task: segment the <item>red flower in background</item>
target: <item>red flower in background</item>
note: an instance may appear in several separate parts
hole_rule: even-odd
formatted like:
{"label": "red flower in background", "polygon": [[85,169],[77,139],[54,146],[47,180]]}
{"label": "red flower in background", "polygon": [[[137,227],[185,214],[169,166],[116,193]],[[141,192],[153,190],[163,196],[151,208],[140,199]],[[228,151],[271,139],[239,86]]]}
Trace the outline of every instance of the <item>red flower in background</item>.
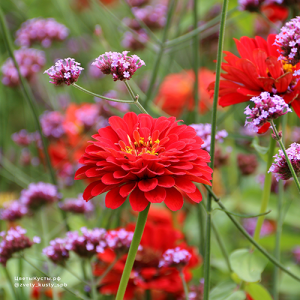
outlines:
{"label": "red flower in background", "polygon": [[278,4],[272,3],[274,4],[265,5],[261,7],[261,12],[272,22],[283,21],[287,19],[289,14],[289,9],[286,7]]}
{"label": "red flower in background", "polygon": [[[293,76],[293,72],[300,69],[300,64],[293,66],[282,61],[278,60],[279,55],[278,46],[274,45],[276,35],[269,35],[267,41],[260,37],[253,38],[243,37],[239,40],[235,40],[238,51],[241,57],[240,58],[225,50],[225,59],[228,63],[222,63],[222,68],[226,73],[221,74],[224,80],[220,81],[219,103],[222,107],[236,104],[247,101],[265,91],[279,95],[284,98],[286,103],[291,104],[298,116],[300,117],[300,76]],[[214,82],[209,85],[209,90],[213,92],[214,86]]]}
{"label": "red flower in background", "polygon": [[[193,93],[195,78],[193,70],[189,70],[179,73],[171,74],[165,77],[164,81],[161,85],[157,96],[154,102],[163,110],[170,115],[174,116],[179,117],[185,109],[191,112],[194,108],[194,102]],[[199,106],[199,114],[205,114],[212,104],[212,99],[207,91],[207,87],[210,82],[215,79],[215,73],[205,68],[201,68],[198,73],[199,89],[199,95],[200,99]]]}
{"label": "red flower in background", "polygon": [[[183,294],[183,288],[179,273],[176,268],[158,268],[159,261],[166,250],[177,246],[190,252],[192,256],[188,265],[183,270],[187,281],[192,280],[191,269],[199,265],[202,261],[201,257],[197,254],[196,248],[187,246],[185,242],[183,233],[175,229],[171,224],[172,220],[166,211],[161,209],[165,217],[160,223],[157,219],[155,223],[148,219],[145,228],[141,243],[143,249],[138,251],[129,282],[124,299],[133,299],[134,295],[138,299],[144,299],[144,294],[146,290],[150,290],[154,299],[176,299]],[[99,293],[116,294],[126,259],[126,254],[116,263],[114,267],[102,281],[99,286]],[[100,276],[115,258],[115,254],[108,250],[104,253],[98,255],[99,262],[95,265],[95,276]],[[136,224],[129,224],[126,229],[132,231],[134,230]],[[149,210],[151,214],[152,206]]]}
{"label": "red flower in background", "polygon": [[101,129],[92,137],[97,141],[91,141],[91,145],[88,146],[79,162],[84,165],[75,173],[75,179],[85,179],[89,178],[94,181],[85,190],[83,196],[86,201],[100,194],[108,192],[105,199],[106,206],[110,208],[115,209],[122,205],[128,196],[132,208],[136,211],[143,211],[149,203],[159,203],[163,202],[172,210],[179,210],[183,204],[183,198],[179,190],[186,192],[191,199],[199,204],[203,197],[193,182],[203,183],[210,185],[212,170],[207,164],[210,160],[209,154],[200,148],[203,142],[197,135],[193,128],[185,125],[179,125],[174,116],[169,118],[163,117],[155,119],[145,114],[126,113],[123,118],[115,116],[109,119],[110,126]]}

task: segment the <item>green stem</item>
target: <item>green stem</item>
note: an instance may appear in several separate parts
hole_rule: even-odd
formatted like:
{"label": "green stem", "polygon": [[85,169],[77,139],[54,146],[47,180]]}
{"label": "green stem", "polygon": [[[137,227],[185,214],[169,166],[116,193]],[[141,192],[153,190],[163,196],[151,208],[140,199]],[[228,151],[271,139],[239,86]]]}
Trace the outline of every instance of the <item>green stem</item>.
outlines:
{"label": "green stem", "polygon": [[201,205],[197,205],[197,217],[198,221],[199,235],[199,251],[204,258],[204,253],[205,239],[204,228],[205,217],[203,211],[203,209]]}
{"label": "green stem", "polygon": [[[80,294],[80,292],[78,291],[73,292],[73,291],[63,286],[62,285],[62,289],[63,289],[68,292],[74,295],[78,299],[86,300],[90,300],[90,299]],[[51,276],[45,273],[37,267],[34,265],[28,260],[23,256],[21,257],[32,267],[36,270],[38,271],[46,277],[51,278]],[[52,281],[56,284],[57,284],[57,281],[51,280]]]}
{"label": "green stem", "polygon": [[177,0],[170,0],[169,5],[168,13],[167,16],[167,20],[163,31],[163,35],[161,43],[159,47],[158,53],[156,55],[156,59],[153,67],[153,71],[151,75],[149,86],[147,90],[145,102],[144,103],[145,109],[147,109],[152,95],[153,89],[159,69],[159,67],[163,54],[165,47],[165,43],[167,39],[167,36],[169,28],[171,23],[171,19]]}
{"label": "green stem", "polygon": [[182,270],[179,271],[180,276],[183,286],[185,296],[186,300],[189,300],[189,294],[187,285],[185,280],[184,275]]}
{"label": "green stem", "polygon": [[10,285],[15,300],[19,300],[19,297],[18,297],[15,289],[10,275],[8,271],[8,269],[9,268],[5,267],[3,268],[7,279]]}
{"label": "green stem", "polygon": [[299,192],[300,194],[300,184],[297,177],[296,173],[288,156],[284,145],[282,141],[282,138],[280,138],[278,132],[274,123],[273,120],[271,122],[273,130],[280,145],[280,147],[285,156],[286,160],[287,163],[293,178],[295,182]]}
{"label": "green stem", "polygon": [[278,267],[287,274],[296,280],[300,282],[300,277],[295,274],[291,272],[280,263],[276,258],[271,255],[253,239],[232,215],[226,212],[227,211],[225,206],[224,206],[220,200],[211,189],[211,188],[206,185],[203,185],[211,195],[215,201],[226,214],[233,223],[237,228],[248,240],[251,244],[275,265]]}
{"label": "green stem", "polygon": [[95,97],[103,99],[114,102],[127,103],[133,103],[135,102],[130,100],[126,100],[114,99],[110,98],[97,94],[85,89],[82,87],[74,83],[71,85],[78,89],[86,93]]}
{"label": "green stem", "polygon": [[[270,194],[272,178],[272,173],[267,173],[270,168],[273,161],[273,157],[275,149],[276,143],[275,139],[271,139],[270,144],[268,155],[267,165],[266,169],[264,185],[262,196],[261,204],[260,213],[262,213],[266,212],[268,205]],[[263,215],[259,217],[258,217],[255,231],[254,235],[254,239],[257,243],[258,239],[259,241],[260,233],[264,220],[265,216]]]}
{"label": "green stem", "polygon": [[98,280],[98,284],[102,283],[101,282],[112,269],[115,265],[119,258],[117,255],[114,260],[108,267],[104,272],[99,278]]}
{"label": "green stem", "polygon": [[120,283],[116,297],[116,300],[123,300],[124,296],[127,286],[132,269],[135,260],[136,254],[138,250],[146,222],[148,213],[149,212],[150,204],[148,204],[148,205],[144,210],[139,213],[137,222],[130,248],[122,275]]}
{"label": "green stem", "polygon": [[81,282],[87,285],[89,285],[89,283],[85,280],[84,280],[74,273],[70,268],[65,265],[62,265],[62,267],[77,279]]}
{"label": "green stem", "polygon": [[[199,104],[200,98],[199,100],[198,83],[198,76],[199,56],[199,36],[195,35],[193,43],[193,52],[194,60],[193,62],[195,79],[194,86],[194,106],[195,104],[194,112],[194,116],[193,121],[197,123],[198,122],[199,108]],[[198,25],[198,0],[194,0],[193,15],[194,30],[195,29],[197,29]]]}
{"label": "green stem", "polygon": [[90,269],[90,273],[91,289],[92,299],[95,300],[97,300],[97,291],[96,284],[93,273],[92,259],[90,259],[89,258],[88,263]]}
{"label": "green stem", "polygon": [[133,100],[134,101],[130,103],[134,103],[139,109],[142,113],[149,114],[145,109],[139,102],[139,100],[138,102],[139,97],[137,94],[136,97],[132,89],[127,81],[125,80],[124,82]]}
{"label": "green stem", "polygon": [[36,124],[37,129],[41,137],[42,144],[47,166],[49,170],[52,182],[55,186],[57,183],[55,173],[53,168],[52,167],[50,158],[49,154],[47,150],[47,146],[45,138],[42,133],[42,131],[38,116],[33,98],[29,89],[25,81],[20,72],[20,70],[17,62],[15,58],[11,39],[6,23],[2,9],[0,7],[0,21],[6,46],[10,56],[12,59],[16,69],[17,69],[18,74],[21,85],[22,92],[30,107]]}
{"label": "green stem", "polygon": [[[211,161],[210,165],[212,169],[214,166],[215,140],[216,131],[217,113],[217,109],[219,93],[221,70],[222,57],[224,40],[225,33],[226,17],[228,4],[228,0],[224,0],[222,10],[220,28],[217,57],[216,76],[213,104],[211,130],[211,147],[210,151]],[[210,254],[211,240],[211,221],[212,199],[211,194],[208,194],[207,203],[207,209],[208,213],[206,221],[206,237],[205,246],[204,269],[204,295],[203,300],[209,300],[210,283],[210,260],[211,252]]]}

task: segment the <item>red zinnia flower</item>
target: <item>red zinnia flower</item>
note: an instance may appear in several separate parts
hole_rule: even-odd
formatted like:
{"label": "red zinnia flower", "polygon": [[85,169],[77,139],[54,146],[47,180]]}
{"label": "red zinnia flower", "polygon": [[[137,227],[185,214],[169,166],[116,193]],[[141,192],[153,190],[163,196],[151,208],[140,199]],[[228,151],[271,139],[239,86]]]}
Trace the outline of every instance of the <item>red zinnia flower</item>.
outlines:
{"label": "red zinnia flower", "polygon": [[[275,93],[283,98],[287,104],[291,104],[298,116],[300,117],[300,75],[293,76],[294,72],[300,69],[300,64],[293,66],[285,62],[277,59],[281,55],[278,51],[279,47],[274,44],[276,35],[268,35],[267,41],[258,36],[254,38],[243,37],[239,40],[235,40],[238,51],[241,57],[240,58],[229,52],[225,51],[226,54],[225,59],[228,63],[222,63],[222,68],[226,73],[221,74],[224,79],[220,81],[219,103],[222,107],[236,104],[250,100],[253,96],[259,96],[261,92]],[[209,85],[209,90],[214,90],[214,82]]]}
{"label": "red zinnia flower", "polygon": [[200,148],[203,142],[192,127],[185,125],[179,125],[174,116],[169,118],[163,117],[155,119],[145,114],[126,113],[123,118],[116,116],[109,118],[110,126],[100,129],[93,137],[97,141],[91,141],[92,145],[87,147],[85,153],[79,161],[83,166],[75,174],[75,179],[83,179],[90,178],[94,180],[85,190],[83,196],[87,201],[96,196],[108,191],[105,201],[107,207],[115,209],[124,203],[128,195],[130,203],[134,211],[143,211],[149,203],[159,203],[164,202],[172,210],[179,210],[183,204],[183,198],[179,190],[186,192],[191,199],[198,203],[202,200],[202,196],[193,181],[210,185],[212,170],[206,165],[210,160],[209,154]]}

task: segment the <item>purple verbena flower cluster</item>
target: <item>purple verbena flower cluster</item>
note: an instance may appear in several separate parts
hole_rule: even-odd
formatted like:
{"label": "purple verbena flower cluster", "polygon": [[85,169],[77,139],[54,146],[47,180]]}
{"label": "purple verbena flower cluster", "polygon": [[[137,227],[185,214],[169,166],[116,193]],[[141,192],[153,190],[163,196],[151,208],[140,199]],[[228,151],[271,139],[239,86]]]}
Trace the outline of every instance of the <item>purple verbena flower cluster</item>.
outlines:
{"label": "purple verbena flower cluster", "polygon": [[107,246],[106,239],[106,230],[101,228],[97,228],[89,230],[85,227],[81,228],[82,235],[80,236],[77,231],[71,232],[67,232],[66,243],[66,249],[73,251],[81,257],[87,257],[89,258],[98,253],[102,253]]}
{"label": "purple verbena flower cluster", "polygon": [[71,58],[67,58],[65,59],[61,59],[56,62],[54,66],[52,66],[47,70],[44,73],[48,74],[51,80],[53,80],[49,82],[58,85],[65,84],[69,86],[77,81],[83,69],[84,68],[80,67],[80,63],[76,62],[75,59]]}
{"label": "purple verbena flower cluster", "polygon": [[100,116],[100,109],[98,105],[96,104],[85,104],[76,110],[75,115],[78,121],[79,120],[81,122],[85,130],[88,130],[92,128],[97,122]]}
{"label": "purple verbena flower cluster", "polygon": [[[14,53],[15,58],[20,70],[21,75],[28,80],[31,80],[37,72],[39,72],[44,65],[46,61],[44,52],[36,49],[26,48],[23,49],[15,50]],[[8,58],[4,63],[1,68],[3,74],[2,83],[7,86],[13,87],[18,86],[20,82],[18,72],[16,68],[12,59]]]}
{"label": "purple verbena flower cluster", "polygon": [[12,139],[17,145],[25,147],[29,145],[34,139],[33,135],[30,133],[28,133],[26,129],[23,129],[18,132],[17,132],[12,135]]}
{"label": "purple verbena flower cluster", "polygon": [[34,237],[32,242],[26,235],[25,237],[26,230],[19,226],[15,227],[17,228],[11,228],[6,232],[4,231],[0,232],[0,263],[5,267],[7,262],[12,256],[15,253],[30,247],[35,243],[39,243],[40,242],[40,238],[38,237]]}
{"label": "purple verbena flower cluster", "polygon": [[[274,156],[275,157],[275,161],[271,166],[268,172],[269,172],[273,173],[277,181],[279,181],[279,179],[283,180],[287,180],[291,178],[292,176],[291,172],[289,168],[284,154],[282,150],[279,150],[279,153]],[[294,169],[297,176],[299,176],[300,172],[300,144],[296,143],[293,143],[287,150],[286,148],[286,152],[291,163]]]}
{"label": "purple verbena flower cluster", "polygon": [[[209,152],[210,151],[211,139],[211,124],[208,123],[204,124],[200,124],[202,123],[198,124],[191,124],[190,126],[194,128],[198,136],[203,140],[202,149],[203,149]],[[220,143],[222,143],[224,138],[226,138],[228,135],[229,134],[225,131],[227,130],[221,130],[216,133],[215,139]]]}
{"label": "purple verbena flower cluster", "polygon": [[59,200],[61,197],[55,185],[50,184],[50,183],[39,182],[37,183],[33,183],[29,184],[28,188],[21,191],[20,201],[26,206],[30,209],[34,210],[39,208],[42,206],[53,203]]}
{"label": "purple verbena flower cluster", "polygon": [[47,247],[43,249],[43,254],[44,254],[54,263],[63,265],[65,262],[69,257],[69,251],[66,247],[67,243],[67,240],[65,239],[57,238],[54,240],[50,241],[50,245]]}
{"label": "purple verbena flower cluster", "polygon": [[129,31],[125,32],[123,36],[122,45],[125,49],[126,48],[136,51],[137,50],[143,50],[146,46],[147,41],[148,43],[149,38],[147,34],[144,29],[140,29],[136,31],[136,35]]}
{"label": "purple verbena flower cluster", "polygon": [[40,117],[40,121],[43,133],[46,137],[51,138],[57,139],[61,137],[65,134],[65,130],[63,126],[64,118],[64,117],[60,112],[56,111],[45,111]]}
{"label": "purple verbena flower cluster", "polygon": [[[249,235],[254,236],[254,234],[256,227],[257,222],[257,218],[247,218],[243,220],[243,226],[248,233]],[[275,226],[272,222],[268,220],[264,220],[260,233],[260,237],[268,236],[274,232],[276,227]]]}
{"label": "purple verbena flower cluster", "polygon": [[[293,65],[295,65],[300,62],[300,16],[297,17],[293,19],[292,19],[288,22],[281,28],[281,32],[276,36],[275,44],[279,46],[280,48],[279,52],[281,53],[280,59],[282,59]],[[300,75],[297,72],[296,75]]]}
{"label": "purple verbena flower cluster", "polygon": [[283,98],[277,95],[272,96],[267,92],[261,92],[260,96],[251,98],[250,101],[254,102],[255,106],[251,109],[248,105],[246,108],[244,113],[249,116],[246,118],[251,120],[250,122],[246,121],[245,126],[247,125],[251,128],[256,132],[258,132],[259,128],[269,121],[274,120],[281,116],[286,114],[287,112],[291,112],[291,110],[285,102]]}
{"label": "purple verbena flower cluster", "polygon": [[22,203],[16,200],[14,201],[4,203],[4,209],[0,211],[0,219],[8,221],[14,221],[20,219],[28,213],[28,208]]}
{"label": "purple verbena flower cluster", "polygon": [[175,247],[177,248],[166,250],[162,258],[159,263],[159,267],[174,267],[181,268],[187,265],[188,264],[191,257],[191,254],[186,250],[179,247]]}
{"label": "purple verbena flower cluster", "polygon": [[79,194],[77,199],[70,198],[66,199],[65,199],[63,203],[59,203],[59,207],[63,210],[70,212],[72,212],[78,214],[83,214],[92,212],[94,210],[94,206],[92,202],[91,201],[87,202],[83,199],[82,194]]}
{"label": "purple verbena flower cluster", "polygon": [[121,81],[125,80],[129,80],[133,75],[141,66],[145,65],[145,62],[136,55],[128,56],[129,51],[123,51],[122,53],[114,52],[107,52],[104,54],[99,56],[92,64],[96,66],[106,75],[111,74],[114,80],[114,81],[121,80]]}
{"label": "purple verbena flower cluster", "polygon": [[16,33],[16,44],[23,47],[29,47],[36,42],[40,42],[43,47],[46,48],[50,47],[53,41],[62,41],[68,37],[69,31],[67,27],[62,24],[58,23],[55,19],[51,18],[46,19],[38,18],[28,20],[22,24],[20,29]]}

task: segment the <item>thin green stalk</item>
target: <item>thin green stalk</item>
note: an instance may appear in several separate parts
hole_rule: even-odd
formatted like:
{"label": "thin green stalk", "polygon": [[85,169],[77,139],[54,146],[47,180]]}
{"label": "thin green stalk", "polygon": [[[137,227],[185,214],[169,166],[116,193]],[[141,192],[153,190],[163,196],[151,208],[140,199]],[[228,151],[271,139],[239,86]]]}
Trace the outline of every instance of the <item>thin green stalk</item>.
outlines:
{"label": "thin green stalk", "polygon": [[[23,261],[21,257],[19,257],[18,260],[18,276],[23,277],[24,273],[23,272]],[[24,300],[28,298],[26,294],[25,296],[25,291],[23,288],[19,289],[21,298],[23,300]]]}
{"label": "thin green stalk", "polygon": [[148,204],[148,205],[144,210],[139,213],[133,237],[125,265],[122,275],[120,283],[116,297],[116,300],[123,300],[124,296],[127,286],[132,269],[138,249],[142,236],[146,222],[148,213],[149,212],[150,204]]}
{"label": "thin green stalk", "polygon": [[36,125],[38,131],[41,137],[46,163],[50,173],[51,179],[53,184],[57,184],[55,173],[52,167],[48,151],[47,150],[47,146],[45,138],[42,133],[41,127],[38,116],[33,98],[29,89],[25,81],[20,72],[19,67],[14,55],[13,46],[11,39],[5,19],[2,9],[0,7],[0,22],[2,29],[4,40],[6,44],[9,54],[12,59],[19,76],[20,83],[23,94],[29,105],[31,109]]}
{"label": "thin green stalk", "polygon": [[97,300],[97,291],[96,284],[93,273],[92,260],[93,259],[89,259],[88,262],[89,267],[90,271],[90,276],[91,286],[91,290],[92,298],[93,300]]}
{"label": "thin green stalk", "polygon": [[182,270],[179,271],[180,276],[183,286],[185,297],[186,300],[189,300],[189,294],[187,284],[185,280],[184,275]]}
{"label": "thin green stalk", "polygon": [[[194,86],[194,106],[195,104],[194,113],[193,122],[198,122],[199,112],[199,104],[200,98],[199,100],[198,83],[198,77],[199,57],[199,35],[195,35],[193,43],[193,54],[194,60],[193,62],[195,79]],[[198,0],[194,0],[193,15],[193,21],[194,29],[195,31],[198,27]]]}
{"label": "thin green stalk", "polygon": [[153,71],[151,75],[149,86],[147,90],[146,97],[144,104],[145,109],[147,110],[150,100],[152,95],[153,89],[159,69],[159,67],[164,51],[165,47],[165,43],[167,39],[168,32],[171,22],[172,15],[176,5],[177,0],[170,0],[169,5],[169,7],[167,15],[167,19],[163,32],[161,43],[159,47],[158,53],[156,55],[156,59],[154,63],[153,70]]}
{"label": "thin green stalk", "polygon": [[3,268],[7,279],[11,288],[15,300],[19,300],[19,298],[14,287],[11,277],[8,271],[8,269],[9,268],[5,267]]}
{"label": "thin green stalk", "polygon": [[[274,151],[275,151],[276,141],[273,139],[271,139],[270,144],[268,155],[267,165],[266,169],[264,185],[262,196],[261,204],[260,213],[262,213],[266,212],[268,205],[270,194],[272,178],[272,173],[267,173],[270,168],[273,161]],[[254,235],[254,239],[257,243],[258,239],[259,241],[260,233],[264,220],[265,216],[263,214],[262,216],[258,217],[255,231]]]}
{"label": "thin green stalk", "polygon": [[130,100],[126,100],[114,99],[110,98],[97,94],[85,89],[82,87],[74,83],[71,85],[78,89],[86,93],[95,97],[96,97],[110,101],[114,102],[127,103],[134,103],[134,101]]}
{"label": "thin green stalk", "polygon": [[280,147],[285,156],[286,160],[287,163],[293,178],[295,182],[299,192],[300,194],[300,184],[297,177],[296,173],[288,156],[284,145],[282,141],[282,140],[281,136],[280,138],[278,132],[274,123],[273,120],[271,122],[272,128],[280,145]]}
{"label": "thin green stalk", "polygon": [[226,207],[224,206],[220,200],[211,189],[211,188],[206,185],[203,185],[211,195],[212,197],[215,201],[226,214],[233,223],[242,234],[247,238],[250,243],[268,259],[275,265],[278,267],[287,274],[296,280],[300,282],[300,277],[295,274],[291,272],[280,263],[275,257],[271,255],[253,239],[239,223],[231,214],[227,212]]}
{"label": "thin green stalk", "polygon": [[130,103],[134,103],[139,109],[142,113],[149,114],[146,110],[139,102],[139,97],[137,94],[136,97],[128,82],[126,81],[124,81],[125,84],[133,100],[134,101]]}
{"label": "thin green stalk", "polygon": [[98,284],[102,283],[101,282],[112,269],[115,265],[119,258],[117,255],[114,260],[108,267],[104,272],[98,279]]}
{"label": "thin green stalk", "polygon": [[[213,169],[214,165],[215,141],[216,130],[217,114],[217,108],[219,93],[221,70],[222,57],[225,32],[226,19],[228,3],[228,0],[224,0],[222,10],[220,28],[217,57],[216,76],[214,94],[212,115],[211,130],[211,147],[210,151],[211,161],[210,165]],[[210,282],[210,260],[211,252],[210,254],[211,240],[211,221],[212,199],[211,194],[208,194],[207,201],[207,209],[208,213],[206,221],[206,238],[205,245],[204,268],[204,295],[203,300],[209,300]]]}
{"label": "thin green stalk", "polygon": [[[75,296],[78,299],[86,300],[90,300],[90,298],[88,298],[82,295],[81,294],[79,291],[75,291],[75,292],[63,286],[62,285],[62,289],[63,289],[68,292]],[[45,273],[37,267],[34,265],[27,259],[23,256],[21,257],[32,267],[38,271],[46,277],[49,278],[51,278],[51,276]],[[57,284],[57,281],[51,280],[52,281],[56,284]]]}
{"label": "thin green stalk", "polygon": [[205,237],[204,226],[205,219],[202,206],[201,205],[197,205],[197,217],[198,221],[199,235],[199,251],[204,258]]}
{"label": "thin green stalk", "polygon": [[68,267],[66,265],[62,265],[63,268],[73,276],[81,282],[87,285],[89,285],[89,283],[85,280],[84,280],[81,278]]}

